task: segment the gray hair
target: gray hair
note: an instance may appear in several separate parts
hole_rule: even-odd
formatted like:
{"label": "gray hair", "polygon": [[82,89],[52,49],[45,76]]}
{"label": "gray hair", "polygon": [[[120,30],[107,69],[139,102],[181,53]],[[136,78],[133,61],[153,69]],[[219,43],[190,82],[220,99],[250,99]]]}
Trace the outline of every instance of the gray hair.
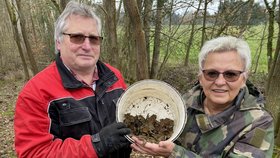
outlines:
{"label": "gray hair", "polygon": [[251,62],[251,52],[248,43],[242,39],[230,36],[223,36],[225,37],[220,37],[210,40],[205,43],[201,49],[199,56],[199,73],[201,74],[202,69],[203,71],[204,63],[206,58],[209,53],[217,53],[222,52],[220,53],[231,51],[236,51],[237,53],[241,58],[244,62],[244,70],[246,73],[245,77],[247,78],[247,75],[250,68]]}
{"label": "gray hair", "polygon": [[[63,35],[62,33],[66,30],[67,26],[67,22],[68,18],[72,15],[78,15],[94,19],[96,21],[97,25],[97,30],[99,35],[101,34],[102,24],[100,19],[95,13],[95,9],[87,5],[73,1],[70,1],[66,6],[64,10],[58,18],[55,24],[54,41],[62,41],[63,39]],[[57,48],[55,48],[56,53],[58,52]]]}

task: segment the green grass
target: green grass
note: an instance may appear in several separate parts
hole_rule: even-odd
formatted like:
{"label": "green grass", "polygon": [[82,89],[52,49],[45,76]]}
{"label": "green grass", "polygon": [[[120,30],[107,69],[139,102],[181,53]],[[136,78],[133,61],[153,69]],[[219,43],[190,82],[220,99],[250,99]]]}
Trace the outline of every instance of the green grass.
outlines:
{"label": "green grass", "polygon": [[[166,52],[170,52],[170,56],[168,60],[168,65],[175,66],[179,66],[183,64],[185,59],[186,49],[186,44],[188,40],[190,32],[190,26],[185,25],[180,27],[173,37],[172,37],[168,46],[168,39],[172,34],[172,32],[168,31],[168,28],[164,28],[161,37],[161,54],[160,59],[162,62],[164,55],[165,57]],[[263,24],[258,26],[253,26],[244,34],[244,38],[248,43],[250,47],[251,51],[251,56],[252,64],[251,68],[253,72],[256,71],[256,72],[267,73],[267,52],[266,48],[267,44],[266,34],[263,42],[262,40],[263,30],[265,26]],[[197,65],[198,55],[200,48],[201,35],[201,31],[197,31],[190,50],[189,61],[193,65]],[[232,35],[236,35],[233,30],[237,28],[231,28]],[[153,49],[153,43],[151,43],[151,53]],[[257,62],[257,56],[255,56],[261,52]],[[274,40],[274,49],[277,42]],[[231,35],[229,32],[228,35]],[[207,35],[207,37],[209,36],[211,35]]]}
{"label": "green grass", "polygon": [[[252,62],[251,71],[254,72],[254,71],[258,72],[267,73],[267,68],[268,70],[267,63],[267,40],[266,38],[262,39],[263,31],[263,30],[265,26],[261,25],[259,26],[255,26],[251,28],[250,29],[246,34],[245,37],[251,49],[251,54]],[[259,54],[260,56],[261,57],[257,58]]]}
{"label": "green grass", "polygon": [[[161,33],[160,59],[159,63],[162,63],[165,56],[168,52],[169,55],[167,63],[168,66],[183,66],[186,54],[186,44],[189,38],[191,30],[191,25],[181,25],[178,30],[176,26],[171,26],[171,29],[167,26],[163,26]],[[267,27],[265,31],[264,30],[266,25],[260,25],[256,26],[249,26],[245,33],[243,34],[243,38],[247,41],[250,47],[251,51],[251,56],[252,64],[251,68],[252,72],[267,73],[267,64],[268,66],[267,59]],[[200,50],[201,40],[201,25],[197,25],[195,29],[194,39],[192,40],[192,44],[190,49],[189,60],[190,65],[198,65],[198,55]],[[238,26],[232,27],[234,26],[228,28],[222,36],[226,34],[236,36],[239,31]],[[150,44],[150,57],[152,62],[153,53],[154,41],[153,37],[154,29],[153,27],[150,34],[151,35]],[[206,38],[209,39],[215,35],[211,35],[213,29],[209,27],[206,31]],[[123,33],[124,31],[122,27],[119,27],[118,31],[119,39],[125,35]],[[275,31],[275,35],[273,43],[273,48],[276,47],[277,31]],[[258,61],[256,55],[261,51]],[[264,36],[264,40],[262,42],[263,31],[265,32]],[[279,29],[278,28],[277,24],[275,24],[275,30]]]}

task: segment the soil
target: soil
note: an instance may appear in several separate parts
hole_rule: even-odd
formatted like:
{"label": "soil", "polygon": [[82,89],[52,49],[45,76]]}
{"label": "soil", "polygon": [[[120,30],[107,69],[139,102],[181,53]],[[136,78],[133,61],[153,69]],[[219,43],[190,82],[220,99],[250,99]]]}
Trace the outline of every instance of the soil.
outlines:
{"label": "soil", "polygon": [[132,115],[128,113],[124,115],[124,123],[132,130],[132,134],[137,136],[142,139],[146,140],[147,142],[158,143],[158,142],[166,140],[170,138],[173,132],[174,122],[173,120],[167,118],[163,119],[157,120],[157,116],[155,115],[148,116],[145,118],[141,115],[132,116]]}

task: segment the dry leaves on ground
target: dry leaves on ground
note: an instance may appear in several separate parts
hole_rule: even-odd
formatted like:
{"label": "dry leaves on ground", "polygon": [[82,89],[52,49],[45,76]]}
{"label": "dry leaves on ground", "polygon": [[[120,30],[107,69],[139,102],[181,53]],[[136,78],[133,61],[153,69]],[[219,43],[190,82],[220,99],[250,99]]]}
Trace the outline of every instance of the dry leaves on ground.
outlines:
{"label": "dry leaves on ground", "polygon": [[11,158],[16,157],[14,150],[13,143],[14,145],[14,133],[13,126],[14,108],[18,93],[23,85],[23,81],[0,81],[0,132],[0,158]]}

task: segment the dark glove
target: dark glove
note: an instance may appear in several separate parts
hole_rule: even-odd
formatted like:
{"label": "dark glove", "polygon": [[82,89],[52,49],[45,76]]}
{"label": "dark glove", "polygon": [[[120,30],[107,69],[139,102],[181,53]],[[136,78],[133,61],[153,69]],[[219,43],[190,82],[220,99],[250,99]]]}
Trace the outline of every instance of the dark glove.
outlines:
{"label": "dark glove", "polygon": [[127,135],[131,133],[131,131],[129,128],[128,129],[124,123],[114,123],[112,124],[107,126],[102,129],[101,130],[99,133],[93,135],[92,138],[92,142],[95,149],[99,157],[102,157],[111,152],[113,152],[121,148],[129,145],[131,143],[123,136],[126,135]]}

